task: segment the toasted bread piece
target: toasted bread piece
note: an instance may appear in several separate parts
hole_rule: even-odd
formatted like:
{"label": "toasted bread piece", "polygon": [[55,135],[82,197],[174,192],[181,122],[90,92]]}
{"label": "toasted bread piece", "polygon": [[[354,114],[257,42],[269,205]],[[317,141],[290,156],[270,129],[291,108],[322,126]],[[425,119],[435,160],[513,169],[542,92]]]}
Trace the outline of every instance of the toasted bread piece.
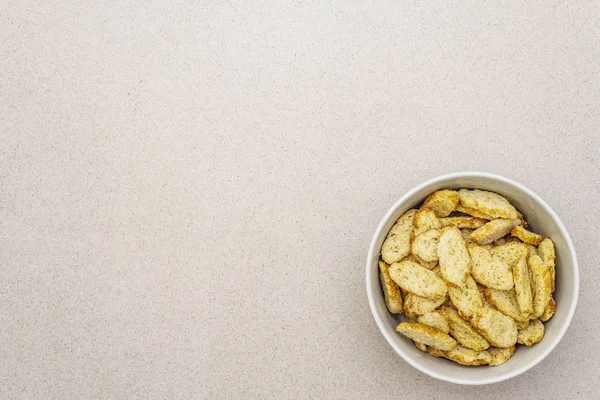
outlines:
{"label": "toasted bread piece", "polygon": [[483,291],[485,299],[496,309],[516,321],[527,321],[527,318],[521,313],[516,296],[516,293],[514,289],[506,291],[485,287]]}
{"label": "toasted bread piece", "polygon": [[485,350],[481,351],[476,351],[458,345],[451,350],[445,352],[445,357],[450,360],[462,365],[471,366],[487,365],[492,361],[491,356],[489,352]]}
{"label": "toasted bread piece", "polygon": [[440,350],[445,351],[450,350],[456,346],[457,342],[447,334],[433,327],[424,324],[409,322],[402,322],[396,327],[396,331],[415,341]]}
{"label": "toasted bread piece", "polygon": [[501,238],[511,232],[515,226],[521,223],[521,220],[514,218],[516,219],[497,219],[491,221],[474,231],[471,235],[471,240],[476,243],[482,245],[492,244],[497,239]]}
{"label": "toasted bread piece", "polygon": [[539,243],[538,247],[539,255],[544,263],[554,266],[555,264],[555,249],[554,244],[551,239],[547,238]]}
{"label": "toasted bread piece", "polygon": [[556,309],[556,303],[552,296],[548,304],[548,305],[544,311],[544,313],[538,318],[542,321],[545,322],[552,318],[555,313]]}
{"label": "toasted bread piece", "polygon": [[533,314],[533,296],[531,292],[531,285],[528,265],[526,256],[524,254],[520,259],[513,264],[512,269],[515,287],[516,297],[521,313],[525,318],[529,319]]}
{"label": "toasted bread piece", "polygon": [[550,267],[550,269],[552,280],[552,294],[555,290],[555,250],[553,242],[548,238],[547,238],[540,242],[538,249],[539,249],[539,254],[543,262]]}
{"label": "toasted bread piece", "polygon": [[443,227],[450,226],[454,226],[461,229],[465,228],[470,229],[475,229],[479,228],[484,225],[489,221],[482,218],[471,217],[459,216],[458,217],[454,217],[440,218],[440,222]]}
{"label": "toasted bread piece", "polygon": [[544,324],[538,319],[530,321],[528,325],[523,329],[518,331],[517,343],[523,344],[527,346],[531,346],[536,343],[540,342],[544,338],[545,329]]}
{"label": "toasted bread piece", "polygon": [[420,323],[431,326],[440,330],[447,334],[448,334],[450,329],[447,321],[442,312],[438,311],[432,311],[418,317],[418,322]]}
{"label": "toasted bread piece", "polygon": [[436,263],[438,261],[438,257],[437,250],[439,239],[441,235],[442,231],[438,229],[431,229],[415,237],[413,241],[411,246],[413,255],[417,256],[419,259],[429,263],[432,262]]}
{"label": "toasted bread piece", "polygon": [[404,313],[408,316],[413,317],[417,317],[419,316],[435,310],[443,304],[448,298],[447,296],[441,299],[437,300],[433,300],[419,296],[409,292],[407,292],[404,298]]}
{"label": "toasted bread piece", "polygon": [[469,275],[470,271],[470,258],[464,241],[458,228],[454,227],[446,227],[443,230],[439,240],[437,249],[438,251],[439,263],[444,280],[451,285],[460,287],[464,286]]}
{"label": "toasted bread piece", "polygon": [[383,290],[385,301],[389,311],[393,314],[401,314],[403,311],[403,303],[399,287],[397,285],[391,278],[388,271],[389,269],[389,265],[382,261],[379,261],[380,274],[380,278],[381,284]]}
{"label": "toasted bread piece", "polygon": [[416,347],[421,351],[426,353],[427,351],[427,346],[423,344],[418,342],[414,342]]}
{"label": "toasted bread piece", "polygon": [[487,350],[491,356],[491,360],[489,364],[491,366],[498,366],[503,364],[511,358],[516,350],[516,346],[512,345],[512,346],[504,348],[492,347]]}
{"label": "toasted bread piece", "polygon": [[464,319],[469,320],[477,309],[483,306],[483,301],[475,280],[470,276],[468,276],[464,287],[455,287],[449,286],[447,291],[452,302],[458,311],[459,315]]}
{"label": "toasted bread piece", "polygon": [[459,203],[456,208],[456,211],[465,214],[469,215],[473,217],[489,220],[491,220],[495,218],[478,210],[467,207],[464,206]]}
{"label": "toasted bread piece", "polygon": [[528,257],[530,257],[534,255],[539,255],[538,248],[534,246],[529,244],[528,247]]}
{"label": "toasted bread piece", "polygon": [[404,313],[408,316],[414,317],[415,318],[423,314],[438,308],[442,304],[437,304],[442,300],[433,300],[429,299],[406,292],[406,294],[404,297]]}
{"label": "toasted bread piece", "polygon": [[474,190],[460,189],[459,194],[460,204],[465,207],[477,210],[494,218],[506,218],[511,219],[518,218],[518,213],[515,207],[511,205],[507,199],[496,193],[476,189]]}
{"label": "toasted bread piece", "polygon": [[392,264],[389,269],[390,276],[397,285],[414,294],[434,300],[444,299],[447,294],[447,286],[445,282],[433,272],[413,261],[408,260],[404,260],[399,262]]}
{"label": "toasted bread piece", "polygon": [[530,244],[536,246],[542,241],[541,235],[528,231],[524,227],[520,226],[516,226],[511,230],[511,235],[517,237],[525,243]]}
{"label": "toasted bread piece", "polygon": [[424,202],[421,208],[426,208],[430,209],[434,211],[437,217],[445,217],[449,215],[453,211],[454,211],[459,201],[459,197],[458,192],[451,190],[440,190],[442,191],[437,191],[429,195]]}
{"label": "toasted bread piece", "polygon": [[508,347],[512,346],[516,343],[518,332],[515,321],[511,318],[496,310],[482,307],[475,312],[471,321],[476,330],[486,338],[491,345],[498,347]]}
{"label": "toasted bread piece", "polygon": [[544,312],[549,303],[552,296],[552,276],[550,267],[542,261],[540,257],[535,255],[528,258],[528,264],[533,276],[534,288],[533,310],[535,318],[539,318]]}
{"label": "toasted bread piece", "polygon": [[388,265],[399,261],[406,257],[410,252],[410,244],[414,228],[413,224],[414,216],[417,210],[409,210],[399,218],[395,225],[391,229],[382,245],[381,252],[381,257]]}
{"label": "toasted bread piece", "polygon": [[433,348],[434,347],[427,347],[427,353],[433,356],[438,358],[443,357],[445,358],[445,352],[441,350]]}
{"label": "toasted bread piece", "polygon": [[499,257],[493,256],[489,250],[481,246],[474,244],[467,245],[471,260],[471,272],[474,279],[479,283],[488,287],[495,288],[501,290],[510,290],[514,285],[511,267],[507,264]]}
{"label": "toasted bread piece", "polygon": [[521,330],[525,328],[529,324],[530,320],[518,321],[515,320],[516,325],[518,330]]}
{"label": "toasted bread piece", "polygon": [[527,256],[528,250],[527,245],[519,241],[520,242],[505,242],[504,244],[498,245],[490,250],[492,255],[499,257],[508,265],[512,265],[523,256]]}
{"label": "toasted bread piece", "polygon": [[443,314],[448,322],[450,327],[450,333],[462,346],[467,347],[476,351],[486,350],[490,345],[487,340],[474,329],[469,323],[460,317],[457,311],[448,307],[442,307],[440,310]]}
{"label": "toasted bread piece", "polygon": [[421,235],[423,233],[432,229],[441,229],[441,223],[432,210],[426,208],[416,211],[413,221],[414,228],[414,237]]}

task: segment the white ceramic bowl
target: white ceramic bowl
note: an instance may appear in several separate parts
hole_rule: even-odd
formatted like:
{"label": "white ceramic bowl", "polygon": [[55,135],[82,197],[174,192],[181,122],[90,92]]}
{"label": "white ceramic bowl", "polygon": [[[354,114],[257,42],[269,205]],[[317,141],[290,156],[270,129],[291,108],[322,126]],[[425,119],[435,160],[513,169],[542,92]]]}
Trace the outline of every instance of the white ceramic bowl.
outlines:
{"label": "white ceramic bowl", "polygon": [[[474,172],[459,172],[445,175],[432,179],[412,189],[394,204],[379,223],[370,245],[366,266],[366,287],[371,310],[380,330],[393,349],[407,362],[422,372],[435,378],[459,384],[480,385],[498,382],[509,379],[525,372],[543,360],[557,345],[567,330],[575,311],[579,290],[579,271],[574,247],[567,231],[560,219],[547,203],[531,190],[520,184],[504,177],[488,173]],[[552,319],[545,323],[545,335],[542,341],[531,347],[519,346],[513,357],[503,365],[495,367],[468,367],[459,365],[447,360],[436,358],[418,350],[412,341],[395,332],[395,328],[404,316],[391,315],[387,310],[379,280],[378,262],[381,246],[388,232],[395,222],[405,211],[419,206],[426,196],[438,189],[474,188],[496,192],[504,196],[523,214],[530,225],[531,230],[553,240],[556,248],[556,290],[554,295],[557,305],[556,313]]]}

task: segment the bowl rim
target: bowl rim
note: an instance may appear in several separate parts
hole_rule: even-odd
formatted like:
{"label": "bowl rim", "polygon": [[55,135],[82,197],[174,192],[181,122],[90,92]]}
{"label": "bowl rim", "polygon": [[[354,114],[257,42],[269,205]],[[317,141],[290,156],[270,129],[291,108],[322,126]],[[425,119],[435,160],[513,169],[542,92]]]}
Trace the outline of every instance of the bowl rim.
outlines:
{"label": "bowl rim", "polygon": [[[492,173],[473,171],[460,171],[441,175],[428,180],[414,187],[407,192],[391,206],[379,223],[371,240],[366,263],[366,288],[370,309],[378,327],[388,343],[402,359],[418,370],[437,379],[457,384],[468,385],[483,385],[501,382],[515,377],[529,370],[546,358],[560,342],[571,323],[578,302],[580,281],[579,268],[575,249],[570,236],[566,228],[559,217],[549,204],[536,193],[522,184],[506,177]],[[376,247],[377,238],[381,235],[385,225],[402,203],[419,191],[438,182],[465,177],[487,178],[511,185],[521,190],[540,204],[556,222],[560,232],[568,246],[573,265],[574,288],[573,293],[574,299],[568,312],[567,319],[544,353],[533,359],[526,365],[499,376],[476,381],[460,378],[454,378],[441,373],[432,371],[413,360],[402,349],[395,345],[390,333],[386,331],[384,322],[377,312],[375,306],[375,296],[373,288],[372,270],[374,257],[379,251]]]}

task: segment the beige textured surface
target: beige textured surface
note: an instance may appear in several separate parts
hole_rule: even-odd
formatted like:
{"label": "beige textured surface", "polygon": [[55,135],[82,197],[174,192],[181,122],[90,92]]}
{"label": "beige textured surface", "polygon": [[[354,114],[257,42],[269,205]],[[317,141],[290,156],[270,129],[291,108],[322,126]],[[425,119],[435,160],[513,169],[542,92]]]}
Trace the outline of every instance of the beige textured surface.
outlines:
{"label": "beige textured surface", "polygon": [[537,1],[502,3],[361,1],[329,2],[234,2],[208,1],[169,2],[55,1],[2,1],[0,8],[0,363],[0,397],[8,399],[127,398],[439,398],[474,398],[482,389],[456,386],[431,379],[401,361],[379,333],[368,308],[364,285],[364,263],[370,237],[388,206],[411,187],[443,172],[472,169],[499,173],[522,182],[546,198],[564,220],[578,249],[583,279],[577,317],[559,346],[542,364],[519,378],[487,388],[488,398],[597,398],[600,360],[589,355],[600,351],[598,305],[600,153],[600,10],[598,1]]}

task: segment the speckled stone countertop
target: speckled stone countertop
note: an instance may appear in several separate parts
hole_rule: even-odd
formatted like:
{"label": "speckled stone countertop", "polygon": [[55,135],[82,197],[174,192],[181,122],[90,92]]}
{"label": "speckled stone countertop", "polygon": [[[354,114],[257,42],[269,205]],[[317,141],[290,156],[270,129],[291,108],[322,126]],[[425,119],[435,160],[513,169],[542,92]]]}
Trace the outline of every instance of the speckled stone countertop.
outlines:
{"label": "speckled stone countertop", "polygon": [[0,11],[0,366],[0,399],[252,398],[459,399],[482,397],[482,388],[457,386],[427,377],[399,358],[380,334],[368,308],[363,270],[369,241],[380,218],[396,199],[423,180],[451,171],[479,170],[501,174],[524,183],[545,198],[564,220],[578,251],[582,278],[578,311],[563,341],[543,363],[516,379],[484,388],[486,399],[527,398],[597,398],[600,375],[599,258],[600,217],[600,3],[539,1],[500,3],[364,1],[326,2],[311,1],[41,2],[8,0]]}

